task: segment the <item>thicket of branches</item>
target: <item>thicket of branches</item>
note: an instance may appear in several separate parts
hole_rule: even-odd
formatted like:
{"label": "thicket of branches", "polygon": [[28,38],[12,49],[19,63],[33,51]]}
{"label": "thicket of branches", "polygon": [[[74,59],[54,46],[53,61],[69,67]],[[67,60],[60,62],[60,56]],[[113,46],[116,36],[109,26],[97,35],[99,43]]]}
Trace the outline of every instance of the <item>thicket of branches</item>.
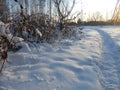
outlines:
{"label": "thicket of branches", "polygon": [[[11,3],[15,2],[14,3],[13,5],[8,4],[8,6],[5,1],[7,0],[1,0],[0,4],[1,2],[3,6],[3,7],[0,6],[3,9],[0,9],[0,60],[3,62],[1,68],[0,72],[1,72],[4,65],[7,60],[8,52],[9,51],[16,51],[22,48],[19,43],[25,41],[23,42],[31,43],[35,42],[36,43],[43,43],[43,42],[47,43],[51,43],[57,40],[59,41],[65,38],[69,38],[74,35],[76,33],[74,29],[68,26],[68,19],[75,19],[78,15],[79,17],[79,13],[74,16],[74,18],[69,18],[71,13],[73,9],[75,4],[75,0],[73,0],[73,2],[71,6],[69,7],[67,3],[69,3],[62,0],[49,0],[49,3],[48,1],[44,0],[32,0],[29,2],[27,1],[29,0],[18,0],[10,1]],[[47,1],[48,6],[47,10],[46,8],[45,10],[45,6]],[[31,5],[30,3],[31,1],[32,3]],[[6,16],[6,17],[3,16],[7,15]],[[18,6],[15,6],[16,5]]]}
{"label": "thicket of branches", "polygon": [[[6,22],[10,22],[9,23],[8,27],[9,25],[10,32],[12,35],[17,36],[22,38],[26,41],[31,42],[48,42],[48,43],[55,39],[59,38],[59,36],[65,38],[63,37],[67,37],[64,35],[71,36],[71,30],[67,23],[68,23],[68,20],[73,19],[75,19],[81,13],[75,14],[77,15],[73,17],[75,18],[70,18],[70,15],[75,5],[75,0],[73,0],[73,2],[71,6],[69,8],[68,1],[60,0],[48,0],[50,1],[42,0],[35,0],[33,3],[33,0],[32,0],[29,2],[27,1],[29,0],[14,0],[14,4],[13,5],[9,5],[9,10]],[[6,15],[4,13],[4,11],[1,15],[1,22],[3,18],[4,19],[2,16]],[[45,9],[46,1],[47,3],[47,7],[50,9]],[[16,10],[13,8],[17,8]],[[30,4],[31,1],[32,4]],[[18,4],[17,5],[17,6],[14,5]],[[44,11],[48,10],[47,11],[47,12]],[[6,0],[2,0],[4,1]],[[12,0],[11,2],[13,2]],[[54,9],[54,13],[53,11]]]}

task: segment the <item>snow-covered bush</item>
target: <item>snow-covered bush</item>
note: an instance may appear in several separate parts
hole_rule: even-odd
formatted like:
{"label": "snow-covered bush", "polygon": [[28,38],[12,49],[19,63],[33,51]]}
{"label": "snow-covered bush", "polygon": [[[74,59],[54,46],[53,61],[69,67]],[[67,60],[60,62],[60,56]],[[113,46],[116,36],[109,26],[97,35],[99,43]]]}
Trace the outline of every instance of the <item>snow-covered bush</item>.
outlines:
{"label": "snow-covered bush", "polygon": [[[42,42],[49,43],[54,42],[52,41],[62,38],[60,39],[69,38],[73,36],[77,36],[75,35],[77,31],[72,28],[68,26],[67,27],[67,22],[63,20],[62,23],[62,28],[60,28],[61,26],[59,25],[61,25],[58,19],[58,21],[57,21],[52,18],[54,17],[51,17],[48,15],[44,13],[40,12],[41,13],[35,12],[31,13],[33,14],[28,15],[25,10],[24,5],[21,5],[23,4],[18,1],[20,0],[15,0],[15,2],[17,2],[20,6],[20,13],[18,13],[12,21],[12,26],[11,24],[10,30],[13,35],[14,31],[15,33],[16,31],[15,36],[23,38],[26,42],[32,42],[30,43],[34,42],[38,43]],[[74,6],[74,3],[73,4]]]}
{"label": "snow-covered bush", "polygon": [[1,72],[6,60],[7,60],[7,57],[8,51],[12,50],[13,51],[19,50],[20,48],[20,46],[17,46],[17,43],[21,41],[23,41],[23,39],[19,37],[15,36],[16,32],[15,30],[14,33],[11,33],[10,31],[10,27],[11,23],[5,24],[1,21],[0,22],[0,63],[3,62],[1,67],[0,72]]}

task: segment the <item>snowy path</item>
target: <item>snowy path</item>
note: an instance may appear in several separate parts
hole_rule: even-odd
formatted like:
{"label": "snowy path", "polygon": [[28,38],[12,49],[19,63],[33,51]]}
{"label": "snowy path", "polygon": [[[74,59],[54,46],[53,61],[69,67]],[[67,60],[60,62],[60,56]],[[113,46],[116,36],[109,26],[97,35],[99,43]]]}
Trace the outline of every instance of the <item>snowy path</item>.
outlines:
{"label": "snowy path", "polygon": [[113,30],[116,28],[112,26],[111,26],[110,30],[106,27],[86,27],[84,31],[85,31],[85,38],[79,41],[69,40],[62,41],[60,44],[56,43],[52,45],[46,44],[42,44],[34,46],[31,48],[26,44],[24,42],[24,47],[19,52],[13,53],[9,53],[9,57],[8,60],[12,63],[10,64],[6,64],[6,67],[2,74],[0,74],[0,90],[120,90],[120,37],[120,31],[119,29],[120,27],[116,27],[117,30]]}
{"label": "snowy path", "polygon": [[120,65],[118,61],[120,60],[120,55],[119,57],[120,52],[117,50],[120,46],[117,45],[115,41],[114,41],[110,35],[110,34],[107,33],[107,30],[103,30],[95,29],[101,36],[101,37],[103,41],[102,45],[103,49],[102,54],[102,61],[100,66],[99,67],[102,73],[103,77],[101,80],[102,80],[101,83],[103,87],[104,90],[120,90],[120,76],[119,67],[120,69],[119,65]]}

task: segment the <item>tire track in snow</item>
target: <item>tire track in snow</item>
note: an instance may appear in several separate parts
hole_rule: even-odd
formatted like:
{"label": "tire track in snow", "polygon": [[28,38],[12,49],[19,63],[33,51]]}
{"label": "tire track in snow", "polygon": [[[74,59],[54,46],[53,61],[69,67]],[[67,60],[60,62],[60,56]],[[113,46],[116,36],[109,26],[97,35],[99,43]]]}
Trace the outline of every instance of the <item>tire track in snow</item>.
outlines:
{"label": "tire track in snow", "polygon": [[102,45],[103,47],[102,57],[102,61],[100,65],[99,66],[101,72],[103,77],[102,76],[101,83],[102,85],[104,90],[120,90],[120,78],[118,74],[119,66],[118,68],[117,64],[118,66],[116,58],[119,58],[119,56],[115,54],[118,53],[114,50],[117,49],[114,47],[120,47],[118,46],[117,46],[111,37],[108,33],[102,30],[96,29],[95,29],[101,36],[101,37],[103,41]]}

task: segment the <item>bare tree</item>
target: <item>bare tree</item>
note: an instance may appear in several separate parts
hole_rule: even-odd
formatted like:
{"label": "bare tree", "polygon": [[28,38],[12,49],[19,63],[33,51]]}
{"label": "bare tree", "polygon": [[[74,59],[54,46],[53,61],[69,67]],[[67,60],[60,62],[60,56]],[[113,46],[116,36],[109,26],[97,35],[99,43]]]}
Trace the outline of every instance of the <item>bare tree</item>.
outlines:
{"label": "bare tree", "polygon": [[93,13],[93,20],[96,21],[102,21],[103,17],[100,12],[96,11],[98,12]]}
{"label": "bare tree", "polygon": [[114,24],[120,23],[120,0],[117,0],[115,8],[113,13],[112,20]]}
{"label": "bare tree", "polygon": [[5,22],[6,20],[7,22],[8,12],[8,7],[6,1],[7,0],[0,0],[0,19]]}
{"label": "bare tree", "polygon": [[54,0],[54,3],[57,10],[58,16],[59,26],[60,28],[58,29],[62,30],[64,28],[63,25],[70,15],[73,9],[75,4],[75,0],[73,0],[72,7],[71,5],[70,9],[67,2],[66,4],[64,0]]}
{"label": "bare tree", "polygon": [[51,20],[52,14],[52,1],[50,0],[49,3],[49,9],[50,7],[49,12],[50,12],[49,15],[50,20]]}
{"label": "bare tree", "polygon": [[45,1],[46,0],[38,0],[39,2],[39,11],[40,13],[44,13]]}
{"label": "bare tree", "polygon": [[103,17],[100,12],[97,11],[97,12],[92,13],[92,15],[89,14],[88,19],[88,21],[96,21],[94,22],[98,21],[102,21],[103,19]]}
{"label": "bare tree", "polygon": [[28,14],[29,9],[29,5],[28,0],[25,0],[25,5],[26,13]]}

